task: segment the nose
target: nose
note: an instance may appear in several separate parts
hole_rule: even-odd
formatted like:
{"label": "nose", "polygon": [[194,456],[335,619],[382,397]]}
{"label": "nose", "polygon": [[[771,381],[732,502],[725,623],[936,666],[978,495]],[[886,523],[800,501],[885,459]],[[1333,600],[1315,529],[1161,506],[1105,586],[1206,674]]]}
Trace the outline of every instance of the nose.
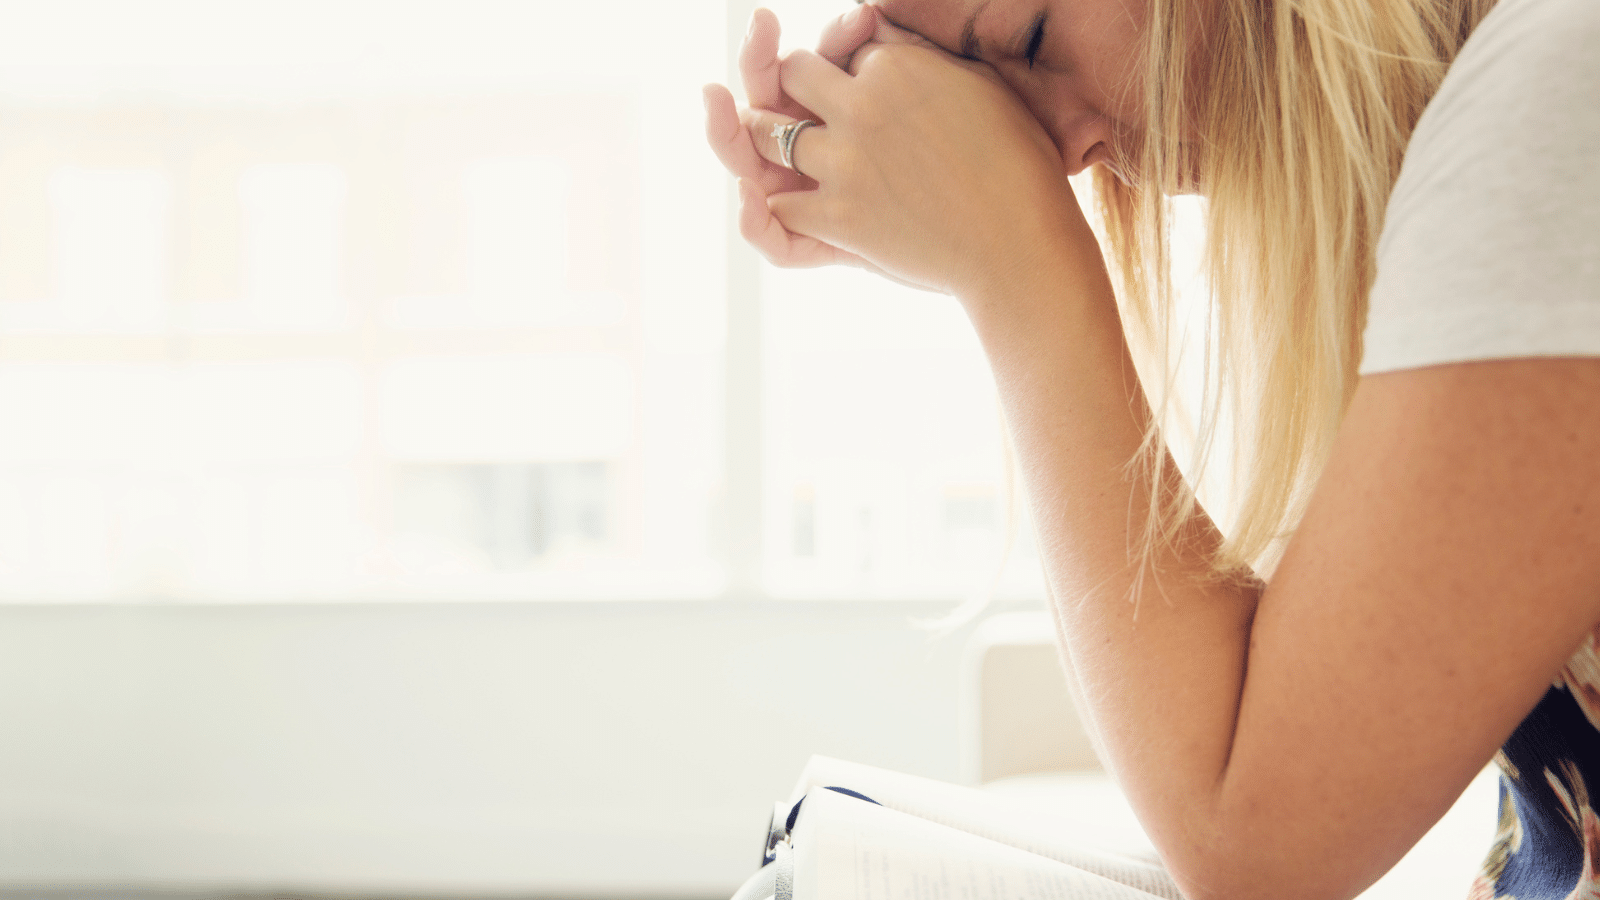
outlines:
{"label": "nose", "polygon": [[1007,81],[1056,146],[1063,166],[1069,176],[1076,175],[1096,163],[1117,163],[1118,131],[1116,121],[1091,102],[1079,86],[1050,75],[1043,77],[1019,65],[998,67],[1002,78]]}
{"label": "nose", "polygon": [[1053,135],[1068,175],[1076,175],[1094,164],[1112,161],[1113,130],[1107,117],[1088,110],[1082,110],[1053,130]]}
{"label": "nose", "polygon": [[1018,93],[1057,147],[1063,166],[1069,176],[1076,175],[1094,164],[1115,161],[1116,131],[1113,120],[1073,93],[1043,90],[1034,85],[1018,88]]}

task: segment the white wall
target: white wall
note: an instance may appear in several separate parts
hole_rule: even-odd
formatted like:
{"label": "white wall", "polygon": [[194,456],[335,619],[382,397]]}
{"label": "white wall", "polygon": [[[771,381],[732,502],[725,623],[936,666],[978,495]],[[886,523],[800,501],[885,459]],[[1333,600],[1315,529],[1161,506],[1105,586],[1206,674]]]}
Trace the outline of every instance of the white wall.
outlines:
{"label": "white wall", "polygon": [[824,753],[947,779],[957,778],[957,662],[965,630],[939,640],[909,626],[909,618],[945,612],[944,605],[675,602],[395,606],[0,607],[0,888],[28,885],[223,887],[332,891],[503,892],[550,895],[725,896],[752,870],[772,800],[787,792],[808,754]]}

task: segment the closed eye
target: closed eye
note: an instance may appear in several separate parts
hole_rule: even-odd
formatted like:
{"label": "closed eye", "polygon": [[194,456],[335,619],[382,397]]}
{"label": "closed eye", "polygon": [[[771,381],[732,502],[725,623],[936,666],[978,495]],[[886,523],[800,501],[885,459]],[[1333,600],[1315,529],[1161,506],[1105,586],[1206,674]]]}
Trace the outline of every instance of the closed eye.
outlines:
{"label": "closed eye", "polygon": [[1042,12],[1034,22],[1033,28],[1030,34],[1024,55],[1030,69],[1034,64],[1043,42],[1046,19],[1046,15]]}

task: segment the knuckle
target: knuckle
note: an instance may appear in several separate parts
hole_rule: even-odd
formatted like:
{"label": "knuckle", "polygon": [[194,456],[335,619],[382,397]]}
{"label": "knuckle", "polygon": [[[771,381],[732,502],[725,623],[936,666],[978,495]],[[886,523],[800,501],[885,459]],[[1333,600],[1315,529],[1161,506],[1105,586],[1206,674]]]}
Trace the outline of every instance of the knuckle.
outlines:
{"label": "knuckle", "polygon": [[799,51],[792,51],[784,55],[777,63],[778,79],[780,86],[785,85],[792,81],[795,76],[796,58]]}
{"label": "knuckle", "polygon": [[875,46],[870,54],[858,54],[858,61],[853,62],[857,76],[872,82],[884,82],[896,88],[903,86],[915,86],[918,78],[918,58],[924,51],[907,44],[887,44]]}

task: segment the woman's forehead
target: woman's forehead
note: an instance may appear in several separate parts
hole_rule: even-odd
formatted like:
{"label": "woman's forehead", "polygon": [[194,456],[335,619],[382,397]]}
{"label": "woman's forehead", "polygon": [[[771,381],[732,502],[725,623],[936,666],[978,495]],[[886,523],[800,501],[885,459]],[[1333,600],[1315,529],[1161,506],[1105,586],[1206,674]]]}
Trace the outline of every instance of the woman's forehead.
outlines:
{"label": "woman's forehead", "polygon": [[976,31],[992,7],[1002,8],[1016,5],[1020,0],[873,0],[873,4],[899,26],[914,31],[954,52],[962,52],[962,45],[968,32]]}
{"label": "woman's forehead", "polygon": [[[983,51],[999,51],[992,43],[1016,37],[1016,31],[1026,27],[1045,14],[1051,14],[1052,30],[1064,30],[1081,40],[1096,43],[1125,39],[1130,30],[1137,31],[1146,19],[1151,0],[868,0],[897,25],[916,32],[954,52],[974,56],[981,55],[972,51],[972,41],[981,42]],[[1213,1],[1196,4],[1203,9],[1211,8]]]}

